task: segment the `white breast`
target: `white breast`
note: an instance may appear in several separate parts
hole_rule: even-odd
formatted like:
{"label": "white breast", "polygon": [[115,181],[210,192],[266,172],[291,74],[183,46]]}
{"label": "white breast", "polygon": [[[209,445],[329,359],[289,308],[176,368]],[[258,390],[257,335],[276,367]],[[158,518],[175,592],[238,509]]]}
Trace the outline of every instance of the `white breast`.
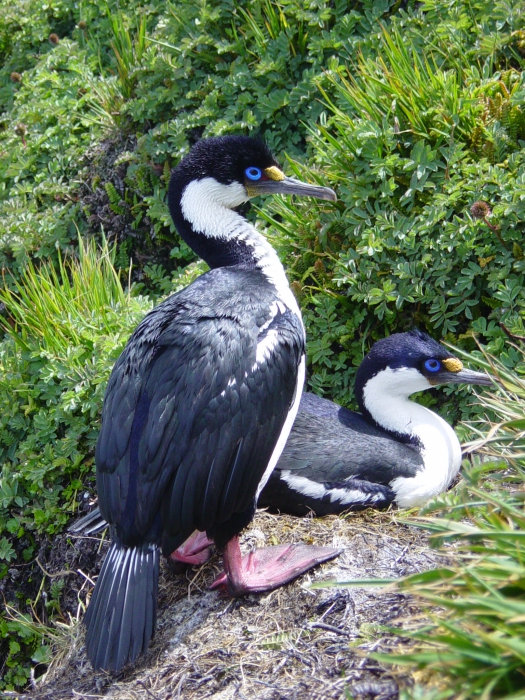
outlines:
{"label": "white breast", "polygon": [[364,403],[376,422],[384,428],[401,434],[416,437],[421,445],[420,452],[425,466],[412,478],[398,477],[389,484],[396,494],[396,500],[399,506],[406,507],[421,505],[431,497],[446,489],[458,472],[461,464],[461,447],[452,427],[438,415],[426,408],[408,399],[409,394],[430,388],[428,380],[414,368],[402,368],[396,369],[386,368],[366,383],[363,393]]}

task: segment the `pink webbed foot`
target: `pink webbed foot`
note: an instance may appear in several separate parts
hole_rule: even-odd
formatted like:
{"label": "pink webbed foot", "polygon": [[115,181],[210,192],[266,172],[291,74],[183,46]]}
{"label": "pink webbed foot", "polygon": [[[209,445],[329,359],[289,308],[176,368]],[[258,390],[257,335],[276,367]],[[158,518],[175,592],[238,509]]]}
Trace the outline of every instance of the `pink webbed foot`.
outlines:
{"label": "pink webbed foot", "polygon": [[289,582],[315,566],[338,556],[343,551],[333,548],[302,545],[281,545],[256,550],[242,557],[238,537],[234,537],[226,546],[223,556],[225,570],[211,585],[211,589],[226,588],[229,594],[235,597],[250,593],[257,593],[272,590]]}
{"label": "pink webbed foot", "polygon": [[208,539],[205,532],[195,531],[182,545],[169,556],[170,562],[174,563],[178,562],[195,566],[203,564],[210,559],[211,553],[210,547],[214,543]]}

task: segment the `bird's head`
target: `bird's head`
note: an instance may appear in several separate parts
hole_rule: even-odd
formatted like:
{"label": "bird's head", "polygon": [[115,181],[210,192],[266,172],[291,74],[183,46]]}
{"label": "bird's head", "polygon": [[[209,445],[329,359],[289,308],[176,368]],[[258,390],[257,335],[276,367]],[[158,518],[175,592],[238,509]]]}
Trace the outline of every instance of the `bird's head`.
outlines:
{"label": "bird's head", "polygon": [[487,374],[473,371],[464,367],[462,362],[441,344],[422,331],[415,330],[405,333],[394,334],[375,343],[359,368],[356,380],[356,393],[362,393],[368,384],[367,394],[373,383],[375,392],[379,392],[386,396],[408,396],[416,392],[425,390],[441,384],[460,383],[490,386],[494,382]]}
{"label": "bird's head", "polygon": [[336,196],[332,189],[302,182],[286,176],[262,139],[243,136],[225,136],[199,140],[181,161],[173,173],[170,188],[170,197],[178,193],[181,197],[185,188],[195,182],[201,197],[206,197],[228,208],[236,208],[251,198],[263,194],[292,194],[336,201]]}

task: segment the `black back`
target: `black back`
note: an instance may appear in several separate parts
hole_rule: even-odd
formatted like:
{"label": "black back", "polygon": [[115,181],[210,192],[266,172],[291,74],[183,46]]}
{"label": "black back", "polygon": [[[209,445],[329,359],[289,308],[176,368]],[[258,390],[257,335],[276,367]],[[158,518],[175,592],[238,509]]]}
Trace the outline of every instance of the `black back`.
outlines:
{"label": "black back", "polygon": [[[169,555],[196,529],[211,532],[220,546],[249,522],[253,513],[255,492],[280,434],[294,396],[298,366],[304,350],[300,320],[290,312],[278,313],[261,334],[261,327],[269,321],[271,304],[277,299],[276,292],[261,273],[240,268],[214,269],[152,311],[139,325],[116,364],[108,384],[102,418],[102,427],[96,450],[98,495],[102,516],[115,527],[117,540],[128,546],[146,541],[163,543],[164,554]],[[267,333],[278,330],[279,342],[263,363],[256,364],[256,346]]]}
{"label": "black back", "polygon": [[[272,477],[278,478],[278,471],[290,470],[295,474],[319,482],[342,482],[351,477],[386,485],[398,476],[410,478],[424,465],[418,450],[409,445],[393,440],[391,436],[366,420],[360,414],[338,406],[332,402],[310,393],[305,393],[301,400],[300,408],[291,433],[278,463],[277,469]],[[259,500],[261,507],[265,504],[269,505],[263,491]]]}

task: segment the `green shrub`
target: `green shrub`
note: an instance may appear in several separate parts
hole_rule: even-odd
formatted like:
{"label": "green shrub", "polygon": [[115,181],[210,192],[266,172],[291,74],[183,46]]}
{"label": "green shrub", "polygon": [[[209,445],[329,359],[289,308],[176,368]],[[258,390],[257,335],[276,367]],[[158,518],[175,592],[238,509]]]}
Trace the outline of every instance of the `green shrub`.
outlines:
{"label": "green shrub", "polygon": [[0,162],[0,264],[16,273],[23,269],[28,260],[55,254],[57,248],[64,250],[76,240],[77,222],[84,230],[76,189],[80,163],[91,146],[96,132],[85,120],[91,109],[85,94],[86,86],[97,83],[97,79],[83,52],[78,53],[78,46],[64,39],[30,71],[18,89],[13,106],[5,120],[6,129],[0,135],[0,147],[3,156]]}
{"label": "green shrub", "polygon": [[[0,348],[0,578],[9,581],[9,569],[14,563],[23,564],[32,561],[38,553],[42,538],[60,531],[78,508],[78,493],[92,482],[93,453],[98,431],[100,408],[109,372],[133,329],[151,307],[150,300],[127,294],[113,265],[114,251],[105,246],[99,252],[93,240],[84,243],[79,241],[79,259],[59,259],[59,270],[48,264],[38,268],[30,264],[12,290],[6,287],[0,294],[0,299],[6,308],[6,317],[1,321],[7,336]],[[0,639],[10,640],[5,662],[8,670],[1,687],[23,685],[28,677],[30,664],[44,662],[44,651],[37,652],[42,642],[42,626],[31,624],[31,606],[21,596],[20,611],[13,602],[9,616],[0,615]],[[33,574],[26,569],[26,585]]]}
{"label": "green shrub", "polygon": [[[37,268],[30,263],[12,292],[7,286],[0,294],[8,316],[1,321],[8,338],[0,347],[0,460],[2,467],[0,482],[0,532],[13,529],[11,508],[18,508],[16,536],[20,538],[27,532],[58,532],[76,508],[76,494],[91,469],[103,394],[110,370],[133,329],[151,305],[150,300],[125,293],[119,277],[113,266],[114,251],[105,246],[99,253],[94,242],[80,240],[79,259],[59,260],[59,271],[49,264]],[[31,549],[24,556],[31,556]]]}
{"label": "green shrub", "polygon": [[[396,0],[263,0],[137,4],[135,0],[83,0],[77,6],[65,0],[0,0],[0,264],[4,270],[5,337],[0,345],[0,578],[7,582],[9,565],[32,558],[44,536],[57,533],[77,506],[77,491],[92,480],[93,452],[105,382],[113,362],[136,324],[156,298],[188,283],[205,268],[174,232],[165,199],[171,168],[200,135],[261,131],[280,159],[285,151],[305,164],[301,169],[291,160],[288,169],[336,187],[341,201],[334,206],[278,200],[264,204],[258,215],[272,224],[268,233],[285,260],[304,311],[309,341],[311,386],[345,403],[351,403],[352,371],[376,337],[416,324],[471,348],[470,332],[479,333],[508,367],[519,367],[519,354],[505,341],[504,330],[523,336],[524,96],[522,69],[525,46],[524,12],[521,0],[400,2]],[[3,684],[15,688],[28,677],[30,665],[44,659],[39,628],[17,616],[0,624],[9,669]],[[463,394],[454,393],[443,410],[451,417],[473,414]],[[100,241],[104,230],[115,244],[98,256],[93,242],[77,245],[78,232]],[[125,293],[114,266],[136,282],[133,295]],[[134,296],[147,290],[150,299]]]}
{"label": "green shrub", "polygon": [[[76,228],[98,233],[101,225],[119,239],[119,260],[147,260],[170,271],[194,260],[193,254],[178,242],[164,201],[169,170],[198,136],[243,131],[262,131],[276,152],[304,153],[308,122],[312,123],[324,113],[316,82],[328,85],[323,69],[338,53],[351,54],[360,46],[374,45],[378,19],[385,19],[398,8],[395,2],[365,2],[356,10],[348,0],[288,0],[284,3],[224,0],[212,6],[198,0],[178,6],[152,4],[141,8],[141,20],[137,21],[134,0],[121,3],[91,0],[76,7],[58,0],[41,7],[33,0],[20,0],[0,15],[0,48],[4,61],[0,74],[0,103],[5,104],[4,131],[0,131],[0,148],[5,154],[0,171],[0,263],[16,272],[30,259],[48,257],[57,247],[64,250],[75,241]],[[57,33],[58,43],[48,42],[51,33]],[[106,141],[94,148],[95,139]]]}
{"label": "green shrub", "polygon": [[[365,2],[361,11],[345,0],[335,2],[291,0],[282,3],[224,0],[213,5],[197,1],[175,7],[170,5],[149,31],[145,50],[135,51],[132,47],[141,45],[139,30],[132,35],[123,22],[114,22],[113,30],[121,45],[127,46],[125,65],[116,57],[121,88],[130,98],[117,110],[108,109],[106,93],[102,94],[98,106],[101,119],[125,129],[136,130],[147,124],[147,133],[139,137],[134,152],[124,154],[114,180],[103,185],[108,198],[87,196],[95,218],[101,203],[107,204],[100,220],[107,219],[107,207],[122,229],[119,240],[129,255],[147,258],[169,270],[193,261],[194,255],[179,243],[164,200],[170,170],[198,137],[237,132],[261,132],[278,155],[285,149],[290,153],[301,154],[306,150],[307,123],[314,123],[326,111],[319,99],[318,82],[330,88],[324,69],[342,51],[352,53],[357,46],[373,44],[378,27],[372,29],[379,18],[388,19],[388,12],[397,6],[392,2]],[[159,251],[159,245],[171,250],[171,258]]]}
{"label": "green shrub", "polygon": [[308,331],[312,386],[348,404],[351,381],[345,367],[358,364],[364,351],[379,337],[417,325],[431,333],[470,348],[468,337],[476,333],[496,352],[502,351],[506,338],[503,327],[518,335],[524,335],[525,293],[525,262],[522,249],[525,213],[523,184],[525,180],[525,113],[522,108],[525,85],[523,74],[515,70],[501,71],[469,64],[466,51],[449,64],[431,45],[419,53],[395,25],[391,32],[384,30],[377,58],[362,58],[352,72],[340,66],[330,74],[334,97],[320,86],[331,115],[325,123],[311,128],[312,164],[323,171],[323,179],[336,188],[340,202],[334,207],[275,200],[262,212],[277,231],[274,241],[285,260],[296,290],[301,297]]}

